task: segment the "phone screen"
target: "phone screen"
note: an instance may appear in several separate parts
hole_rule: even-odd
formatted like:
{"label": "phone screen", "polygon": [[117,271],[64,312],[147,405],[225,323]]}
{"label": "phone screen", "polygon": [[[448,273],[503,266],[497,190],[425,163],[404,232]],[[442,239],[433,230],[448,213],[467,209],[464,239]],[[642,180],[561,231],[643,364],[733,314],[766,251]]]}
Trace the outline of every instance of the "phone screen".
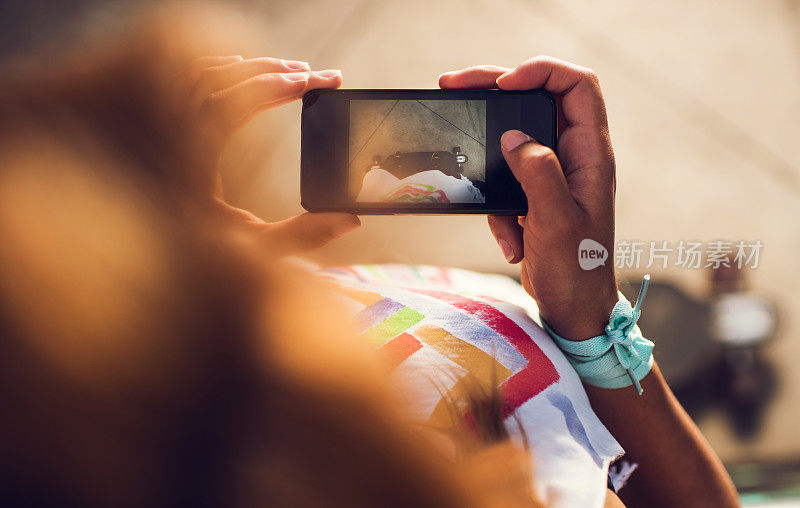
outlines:
{"label": "phone screen", "polygon": [[[526,199],[500,153],[499,138],[503,131],[514,128],[544,137],[544,144],[554,145],[555,108],[550,96],[535,92],[501,92],[497,90],[339,90],[319,92],[315,99],[304,98],[302,189],[303,205],[310,210],[339,210],[363,213],[524,213]],[[532,132],[530,123],[523,120],[527,112],[540,126]]]}
{"label": "phone screen", "polygon": [[486,100],[390,100],[354,100],[350,101],[349,156],[349,196],[358,203],[486,203]]}

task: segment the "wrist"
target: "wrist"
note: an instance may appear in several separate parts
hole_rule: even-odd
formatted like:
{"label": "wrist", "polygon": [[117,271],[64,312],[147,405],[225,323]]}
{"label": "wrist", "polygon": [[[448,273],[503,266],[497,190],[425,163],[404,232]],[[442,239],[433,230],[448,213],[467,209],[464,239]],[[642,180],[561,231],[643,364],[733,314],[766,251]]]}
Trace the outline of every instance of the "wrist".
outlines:
{"label": "wrist", "polygon": [[615,281],[600,291],[592,294],[584,293],[578,298],[565,301],[556,305],[548,305],[543,302],[539,302],[540,315],[550,328],[563,338],[574,341],[581,341],[604,334],[612,311],[619,299],[617,287]]}
{"label": "wrist", "polygon": [[644,393],[640,381],[651,370],[653,363],[653,343],[644,338],[636,324],[641,314],[641,308],[649,286],[650,276],[645,274],[636,302],[632,304],[624,297],[620,296],[609,316],[609,321],[603,332],[585,340],[574,340],[562,336],[550,326],[544,318],[542,323],[546,332],[566,356],[582,380],[591,385],[606,388],[620,388],[633,385],[639,395]]}

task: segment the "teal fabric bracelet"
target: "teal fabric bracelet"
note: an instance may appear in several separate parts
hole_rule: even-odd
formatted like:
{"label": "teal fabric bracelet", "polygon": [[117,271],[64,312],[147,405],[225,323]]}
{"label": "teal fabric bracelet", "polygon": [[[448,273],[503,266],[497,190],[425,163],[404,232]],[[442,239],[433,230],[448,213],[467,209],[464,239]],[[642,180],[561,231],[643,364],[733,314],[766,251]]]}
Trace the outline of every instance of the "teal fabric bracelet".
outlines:
{"label": "teal fabric bracelet", "polygon": [[621,294],[619,300],[614,307],[604,334],[586,340],[576,341],[564,339],[557,334],[542,320],[544,329],[566,356],[582,380],[588,384],[604,388],[621,388],[633,385],[640,396],[643,391],[639,381],[650,372],[653,364],[652,352],[654,344],[643,337],[636,323],[641,315],[641,306],[646,295],[650,277],[645,275],[641,289],[634,306]]}

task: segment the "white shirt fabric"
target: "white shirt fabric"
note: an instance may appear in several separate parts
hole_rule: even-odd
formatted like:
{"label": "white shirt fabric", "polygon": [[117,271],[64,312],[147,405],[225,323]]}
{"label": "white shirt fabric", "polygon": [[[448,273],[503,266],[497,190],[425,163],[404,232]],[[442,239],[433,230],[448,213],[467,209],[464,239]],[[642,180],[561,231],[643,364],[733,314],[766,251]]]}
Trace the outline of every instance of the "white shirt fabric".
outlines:
{"label": "white shirt fabric", "polygon": [[435,418],[443,393],[453,388],[461,376],[494,362],[497,385],[508,407],[506,424],[513,437],[521,443],[523,431],[530,447],[534,486],[538,495],[551,507],[602,507],[606,496],[609,463],[625,453],[592,410],[580,380],[568,361],[539,325],[536,305],[519,284],[507,277],[449,268],[402,265],[362,265],[325,270],[325,274],[338,283],[365,337],[397,362],[392,377],[415,403],[413,410],[420,419]]}
{"label": "white shirt fabric", "polygon": [[450,203],[485,203],[485,198],[469,179],[463,175],[459,178],[447,175],[438,170],[423,171],[400,179],[378,166],[374,166],[367,173],[364,178],[361,189],[357,197],[357,202],[427,202]]}

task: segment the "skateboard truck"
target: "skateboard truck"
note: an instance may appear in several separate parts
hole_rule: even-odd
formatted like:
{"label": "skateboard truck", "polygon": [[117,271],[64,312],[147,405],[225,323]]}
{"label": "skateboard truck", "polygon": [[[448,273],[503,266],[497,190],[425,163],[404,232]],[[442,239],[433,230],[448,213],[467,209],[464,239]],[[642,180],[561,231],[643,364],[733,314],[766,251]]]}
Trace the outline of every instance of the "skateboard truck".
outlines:
{"label": "skateboard truck", "polygon": [[459,146],[454,146],[451,151],[405,152],[398,151],[382,160],[378,154],[373,157],[374,164],[389,172],[398,178],[402,179],[417,173],[430,170],[438,170],[447,175],[459,178],[463,172],[463,165],[469,160],[467,155],[462,153]]}

